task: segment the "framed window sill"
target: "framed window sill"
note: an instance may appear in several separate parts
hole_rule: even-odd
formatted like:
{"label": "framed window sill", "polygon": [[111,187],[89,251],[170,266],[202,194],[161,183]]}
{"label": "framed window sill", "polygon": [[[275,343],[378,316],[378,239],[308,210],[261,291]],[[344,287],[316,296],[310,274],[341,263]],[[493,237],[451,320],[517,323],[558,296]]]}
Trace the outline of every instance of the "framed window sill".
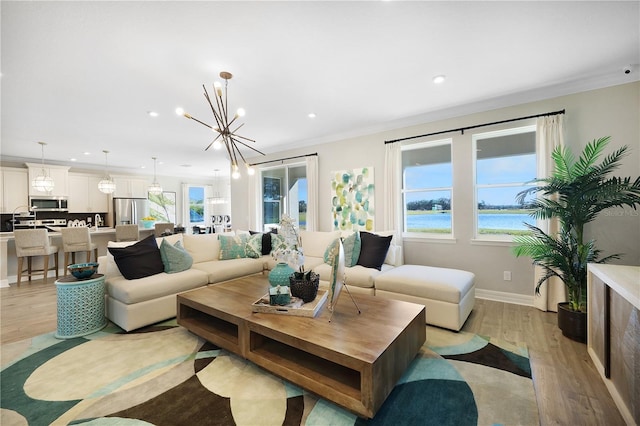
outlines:
{"label": "framed window sill", "polygon": [[424,236],[413,234],[403,234],[403,241],[424,243],[447,244],[457,244],[457,239],[451,236],[444,236],[424,235]]}
{"label": "framed window sill", "polygon": [[490,246],[499,246],[510,247],[515,245],[515,243],[511,240],[488,239],[479,239],[475,238],[477,239],[471,239],[470,241],[471,245]]}

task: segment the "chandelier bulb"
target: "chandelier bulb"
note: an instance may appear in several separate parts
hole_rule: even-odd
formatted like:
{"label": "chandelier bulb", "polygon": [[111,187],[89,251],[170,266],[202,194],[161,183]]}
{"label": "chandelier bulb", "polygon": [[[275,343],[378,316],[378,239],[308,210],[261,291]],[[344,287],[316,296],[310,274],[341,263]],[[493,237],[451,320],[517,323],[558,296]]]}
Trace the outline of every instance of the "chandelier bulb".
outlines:
{"label": "chandelier bulb", "polygon": [[220,83],[216,81],[214,84],[214,88],[218,97],[221,97],[222,95],[222,88],[221,83]]}
{"label": "chandelier bulb", "polygon": [[244,108],[238,108],[238,110],[236,112],[236,117],[244,117],[246,114],[246,110],[245,112]]}
{"label": "chandelier bulb", "polygon": [[255,175],[255,169],[251,166],[248,164],[246,164],[247,171],[248,175],[252,176]]}
{"label": "chandelier bulb", "polygon": [[222,143],[218,140],[217,140],[213,143],[212,147],[213,145],[214,150],[220,150],[222,147]]}

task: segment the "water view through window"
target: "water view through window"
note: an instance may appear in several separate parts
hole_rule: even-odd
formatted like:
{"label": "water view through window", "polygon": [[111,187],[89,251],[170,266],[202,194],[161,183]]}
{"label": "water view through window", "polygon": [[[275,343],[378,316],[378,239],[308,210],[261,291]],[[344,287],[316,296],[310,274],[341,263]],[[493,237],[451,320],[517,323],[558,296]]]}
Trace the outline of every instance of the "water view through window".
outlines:
{"label": "water view through window", "polygon": [[[502,233],[513,234],[522,233],[527,231],[524,222],[535,225],[535,219],[528,215],[528,211],[497,210],[492,212],[486,211],[480,211],[478,217],[478,226],[481,233],[493,233],[493,231],[504,231]],[[437,212],[409,212],[406,218],[407,228],[408,232],[445,233],[451,233],[451,212],[447,211],[439,211]]]}
{"label": "water view through window", "polygon": [[402,158],[405,232],[431,234],[452,235],[454,213],[457,221],[472,220],[476,223],[476,237],[487,235],[503,238],[529,233],[525,224],[536,225],[536,219],[530,216],[529,199],[518,202],[517,194],[531,186],[536,176],[536,149],[535,126],[527,126],[479,134],[473,136],[475,168],[475,211],[462,212],[452,204],[453,192],[459,190],[453,186],[453,165],[451,153],[451,140],[443,140],[403,147]]}

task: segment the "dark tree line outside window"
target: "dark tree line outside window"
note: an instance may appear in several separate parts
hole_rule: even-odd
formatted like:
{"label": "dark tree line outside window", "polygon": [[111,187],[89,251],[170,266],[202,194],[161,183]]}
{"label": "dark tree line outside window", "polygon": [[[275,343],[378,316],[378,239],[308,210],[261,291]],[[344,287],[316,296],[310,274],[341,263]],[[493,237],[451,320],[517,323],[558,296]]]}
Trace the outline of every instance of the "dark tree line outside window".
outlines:
{"label": "dark tree line outside window", "polygon": [[451,204],[450,199],[441,198],[436,200],[421,200],[408,202],[406,206],[407,210],[417,211],[446,210],[451,210]]}
{"label": "dark tree line outside window", "polygon": [[[407,210],[412,211],[451,210],[451,204],[450,199],[441,198],[434,200],[424,200],[412,201],[407,203]],[[530,209],[532,201],[530,199],[519,204],[499,205],[492,205],[480,200],[478,204],[478,210],[494,210],[517,209]],[[303,202],[300,202],[301,209]],[[306,210],[306,204],[305,206],[305,212]]]}

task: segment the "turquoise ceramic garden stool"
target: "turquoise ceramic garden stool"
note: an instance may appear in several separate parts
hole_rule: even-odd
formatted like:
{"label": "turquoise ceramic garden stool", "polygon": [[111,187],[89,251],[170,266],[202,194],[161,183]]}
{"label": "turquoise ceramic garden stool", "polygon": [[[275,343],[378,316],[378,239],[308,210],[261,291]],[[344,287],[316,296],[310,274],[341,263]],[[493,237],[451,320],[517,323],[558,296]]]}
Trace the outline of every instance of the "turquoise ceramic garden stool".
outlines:
{"label": "turquoise ceramic garden stool", "polygon": [[105,279],[103,274],[95,274],[88,279],[79,280],[72,276],[68,276],[56,281],[57,299],[57,331],[54,337],[64,339],[84,336],[98,331],[106,326],[107,322],[105,315]]}

